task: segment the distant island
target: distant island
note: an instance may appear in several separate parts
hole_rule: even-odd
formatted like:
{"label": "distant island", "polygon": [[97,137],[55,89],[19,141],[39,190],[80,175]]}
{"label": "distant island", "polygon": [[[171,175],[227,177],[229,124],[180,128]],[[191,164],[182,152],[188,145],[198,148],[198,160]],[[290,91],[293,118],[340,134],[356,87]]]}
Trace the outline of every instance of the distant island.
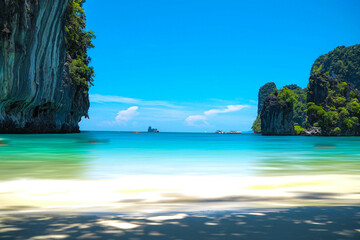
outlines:
{"label": "distant island", "polygon": [[150,125],[148,128],[148,132],[154,132],[158,133],[159,132],[156,128],[152,128]]}
{"label": "distant island", "polygon": [[356,136],[360,135],[360,126],[359,122],[360,114],[360,78],[360,44],[348,47],[341,46],[328,53],[321,56],[316,60],[311,69],[308,87],[303,89],[294,84],[285,86],[282,89],[278,90],[275,83],[269,82],[260,88],[258,98],[258,115],[252,127],[253,131],[265,135],[292,135],[345,136]]}

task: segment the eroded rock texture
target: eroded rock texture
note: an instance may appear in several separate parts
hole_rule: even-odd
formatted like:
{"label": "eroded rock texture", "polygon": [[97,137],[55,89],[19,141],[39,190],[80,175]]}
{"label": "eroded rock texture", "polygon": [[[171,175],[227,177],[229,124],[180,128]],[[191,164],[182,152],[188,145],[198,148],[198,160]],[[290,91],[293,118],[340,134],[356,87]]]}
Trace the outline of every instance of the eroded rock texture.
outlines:
{"label": "eroded rock texture", "polygon": [[79,132],[78,124],[82,116],[87,117],[89,102],[87,92],[79,91],[78,87],[70,81],[66,50],[64,27],[66,23],[66,11],[68,0],[0,0],[0,129],[1,133],[62,133]]}
{"label": "eroded rock texture", "polygon": [[267,97],[275,92],[277,88],[275,83],[273,82],[269,82],[267,83],[261,87],[260,88],[258,94],[258,115],[260,114],[263,107],[264,102]]}
{"label": "eroded rock texture", "polygon": [[288,106],[286,103],[282,103],[276,96],[268,96],[265,100],[260,116],[261,118],[261,130],[263,135],[295,135],[294,129],[293,116],[293,108]]}

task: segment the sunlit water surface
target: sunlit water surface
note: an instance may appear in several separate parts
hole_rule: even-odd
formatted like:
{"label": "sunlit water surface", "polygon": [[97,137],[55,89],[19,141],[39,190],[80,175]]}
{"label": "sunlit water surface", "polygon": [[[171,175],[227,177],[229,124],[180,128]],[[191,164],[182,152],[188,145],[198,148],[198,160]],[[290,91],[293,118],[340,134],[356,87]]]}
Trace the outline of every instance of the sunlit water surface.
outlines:
{"label": "sunlit water surface", "polygon": [[162,133],[87,132],[79,134],[55,135],[2,135],[0,143],[0,208],[1,212],[34,210],[105,211],[153,212],[162,211],[210,210],[225,210],[242,207],[270,207],[356,205],[360,203],[360,137],[268,137],[251,134]]}

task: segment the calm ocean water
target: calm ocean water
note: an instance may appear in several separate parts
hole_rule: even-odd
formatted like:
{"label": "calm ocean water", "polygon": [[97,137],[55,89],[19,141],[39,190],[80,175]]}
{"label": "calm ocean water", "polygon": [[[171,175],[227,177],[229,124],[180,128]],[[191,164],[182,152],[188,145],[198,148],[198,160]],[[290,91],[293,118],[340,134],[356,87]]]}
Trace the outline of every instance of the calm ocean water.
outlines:
{"label": "calm ocean water", "polygon": [[135,212],[211,210],[227,210],[242,207],[267,207],[356,205],[360,204],[360,137],[270,137],[252,134],[162,133],[87,132],[79,134],[55,135],[2,135],[0,143],[0,211],[42,210],[61,211],[66,210]]}
{"label": "calm ocean water", "polygon": [[271,137],[252,134],[222,134],[190,133],[142,133],[106,132],[84,132],[80,134],[56,135],[2,135],[3,143],[0,149],[0,180],[7,180],[19,178],[82,179],[107,179],[117,177],[121,175],[146,174],[196,175],[226,174],[248,176],[259,175],[327,174],[358,174],[360,170],[360,137]]}

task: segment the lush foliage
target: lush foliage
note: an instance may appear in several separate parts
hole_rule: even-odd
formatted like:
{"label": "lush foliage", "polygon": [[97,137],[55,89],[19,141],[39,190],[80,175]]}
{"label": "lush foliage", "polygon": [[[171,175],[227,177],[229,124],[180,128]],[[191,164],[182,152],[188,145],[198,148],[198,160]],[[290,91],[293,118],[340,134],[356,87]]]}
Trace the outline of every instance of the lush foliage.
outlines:
{"label": "lush foliage", "polygon": [[307,112],[310,125],[317,127],[320,127],[324,135],[356,135],[359,131],[360,105],[357,95],[357,90],[353,89],[347,83],[337,79],[329,79],[328,81],[334,81],[331,84],[328,82],[327,87],[328,86],[326,100],[319,105],[309,101]]}
{"label": "lush foliage", "polygon": [[297,135],[300,135],[303,131],[307,130],[306,129],[299,126],[300,125],[296,125],[295,124],[294,129]]}
{"label": "lush foliage", "polygon": [[94,32],[90,31],[86,31],[86,19],[85,12],[82,6],[86,0],[70,0],[67,7],[67,24],[65,28],[66,34],[66,44],[68,56],[70,57],[69,63],[70,79],[75,83],[82,89],[86,92],[90,85],[93,85],[94,71],[93,67],[89,66],[91,59],[87,54],[87,50],[94,47],[91,40],[95,38]]}
{"label": "lush foliage", "polygon": [[[306,90],[301,88],[295,84],[286,86],[279,91],[273,83],[267,83],[260,89],[259,94],[259,102],[260,100],[260,94],[268,94],[264,99],[268,96],[272,94],[276,95],[280,102],[286,104],[288,108],[294,112],[294,122],[295,126],[295,131],[299,130],[299,133],[305,129],[307,116],[306,113],[307,106],[306,105]],[[261,119],[259,114],[254,122],[252,126],[252,130],[256,133],[261,133]]]}
{"label": "lush foliage", "polygon": [[306,102],[306,90],[301,88],[294,84],[292,85],[288,85],[281,89],[278,94],[278,98],[281,100],[279,101],[287,104],[289,108],[292,108],[294,115],[293,119],[295,127],[296,126],[298,126],[298,131],[301,127],[301,131],[303,130],[306,125],[307,119],[306,111],[307,107]]}
{"label": "lush foliage", "polygon": [[294,123],[298,125],[303,128],[305,128],[307,124],[307,112],[306,114],[307,104],[306,100],[307,98],[307,90],[305,89],[303,89],[297,86],[298,87],[292,90],[296,95],[297,99],[297,100],[294,105]]}
{"label": "lush foliage", "polygon": [[[281,103],[286,104],[286,110],[293,111],[294,117],[293,116],[294,129],[297,134],[301,134],[306,129],[313,127],[318,127],[321,131],[321,135],[360,135],[360,92],[357,90],[360,89],[360,44],[348,47],[340,46],[327,54],[320,56],[315,62],[311,70],[311,75],[307,89],[302,89],[296,85],[288,85],[279,91],[272,91],[278,98]],[[259,116],[253,125],[253,130],[257,132],[261,124]],[[260,99],[260,91],[259,93],[259,101]]]}
{"label": "lush foliage", "polygon": [[297,101],[297,95],[291,90],[286,87],[283,87],[278,94],[278,98],[280,101],[281,102],[286,104],[291,107],[295,106],[294,105]]}
{"label": "lush foliage", "polygon": [[260,115],[258,115],[252,126],[252,131],[253,129],[254,133],[260,133],[261,131],[261,120]]}
{"label": "lush foliage", "polygon": [[336,48],[332,51],[327,54],[320,56],[315,62],[311,70],[311,74],[322,73],[326,74],[332,77],[335,77],[343,79],[346,82],[354,84],[355,87],[360,89],[360,45],[359,44],[352,46],[348,47],[342,46]]}

